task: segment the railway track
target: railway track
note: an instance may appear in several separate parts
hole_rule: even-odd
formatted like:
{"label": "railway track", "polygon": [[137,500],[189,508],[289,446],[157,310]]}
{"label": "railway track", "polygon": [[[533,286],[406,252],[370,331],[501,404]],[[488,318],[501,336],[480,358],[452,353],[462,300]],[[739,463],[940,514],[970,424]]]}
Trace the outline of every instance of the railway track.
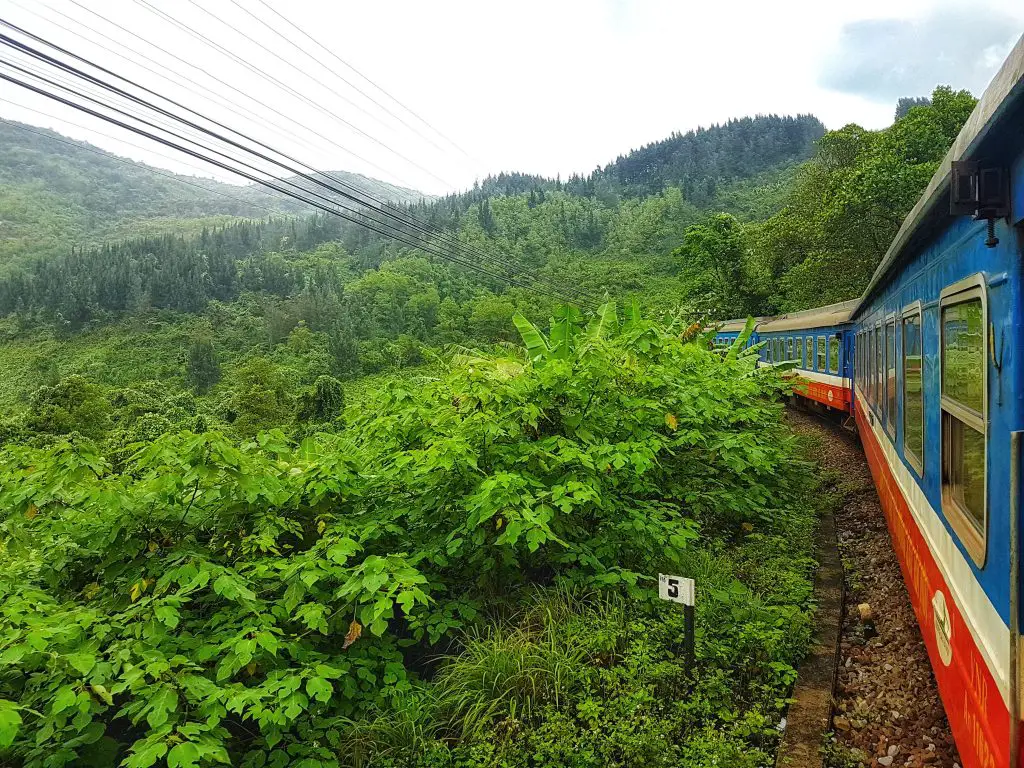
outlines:
{"label": "railway track", "polygon": [[856,437],[836,421],[799,407],[789,407],[789,419],[795,431],[813,441],[813,454],[826,478],[830,479],[836,499],[835,518],[845,583],[844,605],[832,732],[826,740],[824,765],[828,768],[850,768],[854,766],[938,766],[953,768],[961,765],[935,681],[863,451]]}

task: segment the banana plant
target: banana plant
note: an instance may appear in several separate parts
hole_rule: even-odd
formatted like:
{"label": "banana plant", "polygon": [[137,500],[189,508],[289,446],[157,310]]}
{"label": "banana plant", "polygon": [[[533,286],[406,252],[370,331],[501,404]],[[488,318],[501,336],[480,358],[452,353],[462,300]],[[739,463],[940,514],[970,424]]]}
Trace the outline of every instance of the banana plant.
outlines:
{"label": "banana plant", "polygon": [[607,301],[599,307],[594,316],[584,328],[584,316],[579,309],[571,305],[561,305],[550,322],[550,334],[548,338],[529,320],[519,312],[515,313],[512,319],[526,347],[529,358],[536,365],[542,365],[549,359],[566,359],[576,346],[576,341],[584,332],[588,339],[593,340],[614,336],[619,330],[619,325],[615,301]]}
{"label": "banana plant", "polygon": [[756,324],[753,316],[748,316],[743,329],[734,341],[728,350],[726,357],[727,360],[736,360],[740,353],[744,351],[744,347],[752,334]]}

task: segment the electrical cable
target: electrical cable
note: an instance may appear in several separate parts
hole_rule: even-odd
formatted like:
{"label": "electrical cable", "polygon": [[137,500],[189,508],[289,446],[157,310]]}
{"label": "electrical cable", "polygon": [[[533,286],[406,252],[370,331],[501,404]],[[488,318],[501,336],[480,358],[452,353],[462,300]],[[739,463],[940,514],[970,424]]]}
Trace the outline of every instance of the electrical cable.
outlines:
{"label": "electrical cable", "polygon": [[[154,6],[146,0],[132,0],[137,4],[143,6],[196,38],[201,40],[263,79],[272,82],[279,87],[331,119],[337,120],[356,132],[448,187],[454,187],[455,185],[412,160],[347,120],[331,112],[272,75],[251,64],[201,33]],[[195,6],[228,28],[233,29],[230,25],[208,10],[197,5]]]}
{"label": "electrical cable", "polygon": [[[324,184],[308,174],[221,136],[172,114],[116,87],[98,80],[94,77],[65,63],[41,53],[24,44],[2,36],[12,42],[8,43],[33,56],[77,75],[149,108],[154,109],[178,122],[217,138],[243,150],[257,155],[263,159],[299,175],[311,182]],[[250,137],[202,115],[175,101],[159,94],[131,80],[111,71],[26,31],[6,21],[0,20],[1,23],[105,73],[113,76],[139,89],[178,107],[184,109],[249,141],[259,145],[294,162],[298,161]],[[371,202],[361,199],[341,190],[326,185],[333,191],[394,219],[398,219],[402,224],[424,231],[424,225],[434,231],[426,230],[433,235],[439,234],[435,228],[417,221],[409,215],[382,201],[374,199],[363,191],[342,181],[338,180],[364,197],[368,198]],[[477,251],[475,255],[504,269],[514,269],[529,275],[528,269],[523,270],[513,263]],[[457,248],[466,247],[461,241],[455,240],[453,245]],[[444,233],[440,233],[441,238],[451,238]],[[580,291],[571,290],[578,298]],[[179,135],[178,138],[193,141]],[[530,275],[533,280],[540,279]]]}
{"label": "electrical cable", "polygon": [[[346,68],[353,72],[386,96],[424,125],[430,129],[469,159],[478,165],[481,165],[478,160],[471,155],[455,142],[383,88],[336,54],[275,9],[266,0],[257,0],[262,5],[283,21],[332,57]],[[383,109],[383,105],[377,104]]]}
{"label": "electrical cable", "polygon": [[328,206],[337,204],[320,195],[313,195],[326,201],[327,205],[315,201],[277,185],[275,181],[285,181],[281,179],[270,180],[262,179],[247,172],[201,155],[193,150],[94,110],[0,72],[0,78],[73,108],[107,121],[120,127],[225,169],[324,211],[330,213],[382,235],[466,267],[472,270],[531,291],[565,301],[566,297],[546,291],[501,274],[497,274],[445,252],[439,251],[430,245],[408,239],[405,234],[379,228],[366,221],[365,217],[358,218]]}
{"label": "electrical cable", "polygon": [[[58,137],[12,120],[4,120],[7,124],[19,130],[34,134],[43,138],[64,144],[75,149],[89,152],[137,169],[138,165],[135,161],[111,154],[101,149],[83,145],[77,142]],[[216,189],[209,188],[182,178],[180,176],[147,166],[147,171],[179,183],[199,189],[206,192],[211,192],[239,202],[249,207],[262,209],[273,215],[289,215],[284,212],[266,207],[257,203],[251,202]],[[41,114],[46,114],[0,97],[0,101]]]}

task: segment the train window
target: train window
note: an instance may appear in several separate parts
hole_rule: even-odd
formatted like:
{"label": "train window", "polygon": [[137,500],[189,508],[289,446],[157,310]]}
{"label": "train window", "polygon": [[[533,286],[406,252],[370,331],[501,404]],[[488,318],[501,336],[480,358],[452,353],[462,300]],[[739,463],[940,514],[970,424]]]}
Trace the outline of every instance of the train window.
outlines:
{"label": "train window", "polygon": [[871,392],[871,402],[873,409],[877,404],[878,395],[877,388],[877,376],[876,372],[877,368],[877,359],[876,352],[878,344],[878,329],[874,328],[869,332],[871,337],[870,351],[871,357],[869,364],[869,374],[871,378],[868,385]]}
{"label": "train window", "polygon": [[817,336],[817,363],[816,370],[820,372],[826,371],[826,351],[825,336]]}
{"label": "train window", "polygon": [[787,360],[794,360],[794,339],[791,337],[786,340],[787,354]]}
{"label": "train window", "polygon": [[860,333],[856,333],[854,336],[854,385],[859,387],[860,367],[860,356],[861,352],[860,337]]}
{"label": "train window", "polygon": [[855,338],[855,375],[858,387],[862,389],[863,385],[864,336],[863,332],[859,332]]}
{"label": "train window", "polygon": [[873,401],[876,408],[876,412],[881,409],[884,390],[882,379],[884,367],[883,364],[883,346],[882,330],[880,325],[876,325],[874,332],[874,353],[873,370],[874,378],[873,382],[874,396]]}
{"label": "train window", "polygon": [[861,388],[867,401],[870,402],[870,393],[868,388],[869,376],[870,344],[870,334],[867,330],[862,333],[862,340],[860,346],[862,347],[861,374]]}
{"label": "train window", "polygon": [[864,375],[866,355],[865,349],[866,347],[866,334],[862,331],[858,336],[856,343],[856,347],[858,358],[856,366],[859,379],[859,386],[862,392],[864,388],[865,374]]}
{"label": "train window", "polygon": [[956,292],[942,300],[940,305],[941,359],[942,498],[944,510],[975,562],[980,565],[984,562],[987,515],[986,494],[986,389],[985,310],[981,287],[974,287]]}
{"label": "train window", "polygon": [[833,335],[829,337],[828,345],[828,369],[830,373],[839,374],[839,367],[840,347],[838,335]]}
{"label": "train window", "polygon": [[799,337],[796,339],[795,358],[799,368],[804,368],[804,341],[803,337]]}
{"label": "train window", "polygon": [[924,391],[922,383],[922,362],[921,309],[914,309],[904,315],[902,322],[903,404],[903,438],[904,456],[917,470],[919,474],[923,474],[924,432]]}
{"label": "train window", "polygon": [[813,337],[807,336],[805,340],[805,347],[806,353],[805,364],[805,368],[809,370],[813,370]]}
{"label": "train window", "polygon": [[887,430],[894,438],[895,434],[896,410],[896,393],[895,320],[890,320],[885,327],[885,381],[886,403],[886,424]]}

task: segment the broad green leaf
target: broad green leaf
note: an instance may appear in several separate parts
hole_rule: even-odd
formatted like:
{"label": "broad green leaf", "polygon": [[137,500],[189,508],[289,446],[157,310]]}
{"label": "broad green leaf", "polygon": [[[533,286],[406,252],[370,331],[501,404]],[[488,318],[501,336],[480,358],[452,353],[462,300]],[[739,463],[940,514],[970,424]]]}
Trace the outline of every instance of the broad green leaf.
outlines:
{"label": "broad green leaf", "polygon": [[81,652],[77,653],[69,654],[64,657],[70,666],[84,676],[92,670],[96,663],[96,659],[94,654],[86,652]]}
{"label": "broad green leaf", "polygon": [[74,706],[77,700],[77,694],[73,686],[69,685],[65,685],[57,691],[52,700],[52,712],[57,713]]}
{"label": "broad green leaf", "polygon": [[316,677],[312,677],[307,680],[306,685],[306,690],[310,697],[323,703],[330,701],[333,691],[333,687],[330,682],[322,678]]}
{"label": "broad green leaf", "polygon": [[22,724],[22,718],[14,703],[6,700],[0,700],[0,748],[5,748],[12,745]]}
{"label": "broad green leaf", "polygon": [[517,311],[512,319],[527,349],[528,355],[532,361],[536,363],[543,360],[548,354],[550,350],[548,343],[538,329],[526,318]]}
{"label": "broad green leaf", "polygon": [[167,755],[167,764],[168,768],[194,768],[198,763],[201,753],[199,747],[195,744],[191,742],[183,742],[172,747]]}
{"label": "broad green leaf", "polygon": [[618,329],[618,319],[616,302],[612,301],[607,301],[599,307],[595,316],[588,325],[587,330],[589,336],[594,339],[610,337],[614,335]]}
{"label": "broad green leaf", "polygon": [[157,693],[150,698],[150,705],[146,719],[151,728],[156,728],[167,722],[170,714],[177,708],[178,702],[178,697],[175,690],[169,686],[164,685],[160,688]]}
{"label": "broad green leaf", "polygon": [[744,348],[746,344],[753,332],[756,325],[756,321],[752,316],[748,316],[743,329],[731,345],[726,355],[726,359],[731,361],[736,359],[739,354]]}

